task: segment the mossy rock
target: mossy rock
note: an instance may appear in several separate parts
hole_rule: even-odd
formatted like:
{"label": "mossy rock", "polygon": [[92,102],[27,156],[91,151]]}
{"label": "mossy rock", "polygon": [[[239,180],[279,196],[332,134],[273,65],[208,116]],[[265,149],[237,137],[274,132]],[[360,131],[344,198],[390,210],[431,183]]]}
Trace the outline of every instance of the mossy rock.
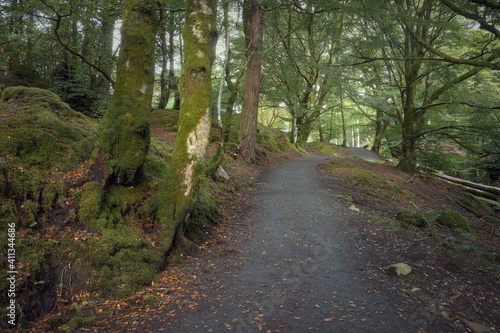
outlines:
{"label": "mossy rock", "polygon": [[54,170],[64,171],[74,169],[82,160],[86,159],[93,148],[95,134],[97,133],[97,123],[79,113],[72,110],[53,93],[42,89],[21,87],[12,87],[4,90],[2,94],[3,106],[0,110],[0,151],[13,157],[13,163],[27,167],[28,166],[36,167],[38,172],[45,170]]}
{"label": "mossy rock", "polygon": [[438,216],[436,220],[439,224],[443,225],[453,230],[464,232],[471,233],[470,222],[467,218],[463,216],[458,212],[448,209],[443,210]]}
{"label": "mossy rock", "polygon": [[377,185],[386,185],[388,181],[384,178],[373,173],[373,172],[367,170],[363,170],[353,175],[346,177],[347,180],[352,184],[356,186],[363,187]]}
{"label": "mossy rock", "polygon": [[8,87],[2,92],[0,101],[4,103],[13,103],[25,105],[38,105],[43,107],[47,107],[54,111],[67,114],[76,113],[69,106],[61,100],[61,98],[52,92],[43,89],[20,86],[16,87]]}
{"label": "mossy rock", "polygon": [[400,221],[419,227],[424,227],[426,226],[426,222],[422,215],[418,213],[409,210],[403,209],[398,212],[397,215]]}

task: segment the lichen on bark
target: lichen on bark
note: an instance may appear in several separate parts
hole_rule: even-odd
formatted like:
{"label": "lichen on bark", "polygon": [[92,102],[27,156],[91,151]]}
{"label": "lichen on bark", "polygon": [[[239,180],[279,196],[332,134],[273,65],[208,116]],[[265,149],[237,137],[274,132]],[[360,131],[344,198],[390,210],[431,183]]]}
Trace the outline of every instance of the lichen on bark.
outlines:
{"label": "lichen on bark", "polygon": [[210,131],[210,118],[212,99],[211,70],[215,55],[215,48],[218,36],[216,30],[216,0],[187,0],[186,5],[185,23],[183,32],[184,42],[184,61],[181,72],[179,88],[181,99],[179,125],[169,176],[160,190],[159,197],[169,201],[160,203],[159,217],[163,227],[163,241],[168,250],[172,243],[176,232],[183,223],[187,223],[189,215],[195,201],[203,169]]}

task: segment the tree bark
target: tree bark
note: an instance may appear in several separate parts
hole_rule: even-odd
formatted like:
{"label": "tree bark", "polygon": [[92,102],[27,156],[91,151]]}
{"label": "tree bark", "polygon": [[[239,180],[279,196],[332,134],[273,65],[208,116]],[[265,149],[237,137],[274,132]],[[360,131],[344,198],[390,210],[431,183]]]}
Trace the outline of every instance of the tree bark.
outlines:
{"label": "tree bark", "polygon": [[160,86],[160,95],[159,100],[158,109],[165,109],[168,103],[169,98],[168,81],[168,59],[167,52],[168,54],[167,44],[167,40],[166,23],[162,21],[162,26],[160,30],[160,43],[161,63]]}
{"label": "tree bark", "polygon": [[153,90],[155,35],[156,29],[155,2],[150,0],[129,0],[123,2],[124,10],[121,32],[121,45],[117,67],[117,77],[111,102],[101,122],[99,130],[98,153],[99,164],[94,162],[94,166],[100,165],[105,166],[104,179],[98,181],[109,179],[115,183],[128,184],[133,183],[137,173],[142,166],[149,149],[150,139],[150,130],[149,115]]}
{"label": "tree bark", "polygon": [[[250,163],[255,163],[256,159],[255,150],[256,146],[257,134],[258,108],[259,104],[261,64],[262,40],[264,15],[265,12],[261,5],[262,0],[257,0],[250,5],[246,0],[244,7],[244,16],[245,36],[248,42],[248,57],[246,85],[245,95],[240,122],[239,133],[238,137],[240,142],[239,150],[243,158]],[[250,10],[247,12],[249,6]]]}
{"label": "tree bark", "polygon": [[342,95],[341,96],[341,105],[340,105],[342,124],[342,130],[343,136],[342,147],[347,147],[347,132],[345,118],[344,111],[344,107]]}
{"label": "tree bark", "polygon": [[160,217],[163,227],[163,240],[168,251],[177,232],[182,233],[182,225],[188,223],[190,212],[195,202],[205,161],[206,149],[208,144],[210,131],[210,119],[212,100],[212,82],[211,77],[212,65],[215,59],[215,48],[218,36],[216,30],[216,18],[217,0],[186,0],[186,19],[183,32],[184,42],[184,61],[182,67],[179,87],[180,91],[180,111],[179,128],[173,153],[169,177],[168,198],[173,202],[173,210],[169,211],[167,202],[160,211]]}

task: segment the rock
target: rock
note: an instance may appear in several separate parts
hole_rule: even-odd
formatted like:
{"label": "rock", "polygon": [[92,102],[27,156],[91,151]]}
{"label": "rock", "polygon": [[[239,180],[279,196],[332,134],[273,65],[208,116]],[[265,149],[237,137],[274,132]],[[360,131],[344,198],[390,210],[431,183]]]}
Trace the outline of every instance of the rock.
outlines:
{"label": "rock", "polygon": [[355,206],[356,205],[352,205],[348,208],[351,210],[358,212],[360,212],[360,209]]}
{"label": "rock", "polygon": [[393,264],[384,268],[385,271],[389,274],[398,276],[402,275],[404,276],[410,274],[412,270],[412,268],[408,265],[404,263],[396,263],[398,264]]}
{"label": "rock", "polygon": [[226,171],[220,166],[219,166],[217,170],[217,172],[218,176],[225,180],[226,181],[228,181],[230,178]]}
{"label": "rock", "polygon": [[464,319],[461,320],[471,329],[473,333],[489,333],[493,332],[490,328],[486,326],[479,323],[475,323]]}
{"label": "rock", "polygon": [[450,314],[448,313],[449,312],[443,311],[440,313],[441,315],[444,319],[449,320],[450,318]]}

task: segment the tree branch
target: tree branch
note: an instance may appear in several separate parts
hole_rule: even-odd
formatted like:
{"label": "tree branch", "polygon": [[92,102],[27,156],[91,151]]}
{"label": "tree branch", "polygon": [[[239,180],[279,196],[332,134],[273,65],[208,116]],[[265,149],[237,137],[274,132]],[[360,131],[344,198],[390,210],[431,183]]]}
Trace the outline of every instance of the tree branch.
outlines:
{"label": "tree branch", "polygon": [[46,0],[40,0],[46,7],[53,11],[57,18],[58,19],[51,19],[55,21],[55,26],[53,31],[56,37],[57,42],[65,49],[72,54],[76,56],[82,60],[86,64],[100,73],[110,82],[113,87],[114,85],[114,81],[108,73],[101,68],[97,66],[92,63],[79,53],[71,49],[68,45],[64,43],[59,33],[59,29],[61,24],[62,19],[71,16],[74,9],[71,5],[71,9],[68,14],[62,15],[53,7],[47,4]]}

